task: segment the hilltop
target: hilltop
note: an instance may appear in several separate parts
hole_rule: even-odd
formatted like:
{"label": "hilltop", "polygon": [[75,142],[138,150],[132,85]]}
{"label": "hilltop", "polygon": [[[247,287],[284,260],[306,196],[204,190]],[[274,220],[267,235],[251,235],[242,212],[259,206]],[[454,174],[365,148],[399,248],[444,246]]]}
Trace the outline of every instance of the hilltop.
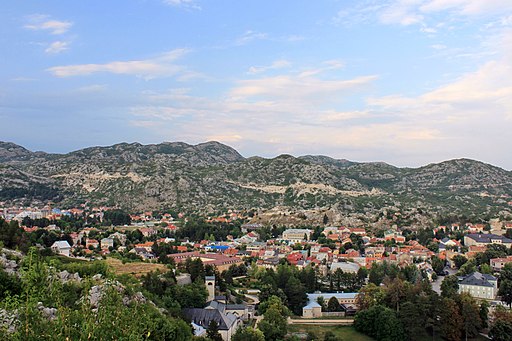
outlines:
{"label": "hilltop", "polygon": [[297,210],[329,211],[334,218],[357,213],[381,212],[395,209],[431,209],[439,212],[465,214],[495,214],[504,210],[509,212],[512,193],[512,173],[499,167],[468,159],[455,159],[418,168],[401,168],[383,163],[361,163],[321,156],[301,156],[281,155],[270,159],[258,157],[245,158],[233,148],[217,142],[208,142],[195,145],[178,142],[144,145],[137,143],[124,143],[103,147],[92,147],[65,154],[52,154],[31,151],[12,143],[0,142],[0,200],[11,202],[58,202],[62,205],[75,205],[86,201],[95,204],[115,205],[132,210],[179,208],[209,212],[230,208],[242,210],[279,208]]}

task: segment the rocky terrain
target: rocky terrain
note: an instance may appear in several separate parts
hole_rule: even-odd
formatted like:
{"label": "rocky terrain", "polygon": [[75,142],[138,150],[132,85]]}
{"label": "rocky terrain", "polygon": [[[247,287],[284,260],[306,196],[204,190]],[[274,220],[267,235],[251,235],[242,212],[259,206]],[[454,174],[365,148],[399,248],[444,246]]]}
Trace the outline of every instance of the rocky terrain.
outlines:
{"label": "rocky terrain", "polygon": [[307,214],[323,217],[325,213],[334,220],[339,221],[355,215],[372,213],[394,219],[389,212],[409,210],[414,217],[416,211],[433,210],[437,212],[465,214],[510,214],[512,190],[512,172],[491,165],[468,159],[451,160],[418,168],[399,168],[383,163],[359,163],[322,156],[307,156],[297,157],[282,155],[272,159],[257,157],[245,158],[232,148],[214,141],[195,145],[178,142],[149,145],[123,143],[106,147],[92,147],[65,154],[47,154],[43,152],[33,152],[12,143],[0,142],[0,201],[33,203],[51,201],[70,206],[85,202],[118,206],[132,210],[175,208],[213,212],[228,208],[244,210],[257,209],[269,210],[278,207],[281,215],[288,210],[291,215],[302,212],[302,220],[308,220]]}

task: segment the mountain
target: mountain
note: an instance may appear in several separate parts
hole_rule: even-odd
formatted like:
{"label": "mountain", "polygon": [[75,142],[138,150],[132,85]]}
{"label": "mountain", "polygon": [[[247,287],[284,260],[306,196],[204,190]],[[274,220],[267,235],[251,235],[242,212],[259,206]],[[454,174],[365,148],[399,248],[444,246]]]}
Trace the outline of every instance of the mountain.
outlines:
{"label": "mountain", "polygon": [[212,212],[228,208],[239,209],[270,209],[278,207],[293,210],[328,210],[336,218],[353,214],[374,214],[387,215],[391,211],[402,210],[434,210],[438,212],[464,214],[509,212],[512,193],[512,173],[498,167],[468,159],[451,160],[418,168],[400,168],[384,163],[359,163],[322,156],[301,156],[281,155],[271,159],[258,157],[244,158],[235,149],[217,142],[210,142],[194,145],[178,142],[144,145],[137,143],[124,143],[103,147],[92,147],[64,154],[35,153],[11,143],[0,142],[0,200],[30,202],[53,200],[67,206],[87,202],[98,204],[115,205],[132,210],[167,208],[177,208]]}

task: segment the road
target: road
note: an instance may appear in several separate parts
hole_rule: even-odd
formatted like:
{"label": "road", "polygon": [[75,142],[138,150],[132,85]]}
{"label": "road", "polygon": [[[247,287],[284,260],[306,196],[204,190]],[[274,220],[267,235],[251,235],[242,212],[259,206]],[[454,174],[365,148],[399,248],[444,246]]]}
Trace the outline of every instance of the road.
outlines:
{"label": "road", "polygon": [[308,324],[329,325],[352,325],[354,321],[355,320],[351,318],[349,319],[299,319],[301,318],[297,319],[288,318],[288,323],[291,324],[303,324],[301,325]]}
{"label": "road", "polygon": [[[243,295],[252,301],[251,304],[258,305],[260,301],[259,300],[258,295],[260,292],[260,290],[256,289],[249,289],[246,294],[245,292]],[[236,289],[237,293],[241,294],[241,290],[240,289]]]}
{"label": "road", "polygon": [[[431,283],[432,285],[432,289],[439,294],[441,294],[441,284],[445,277],[446,276],[438,276],[437,280]],[[445,267],[444,270],[448,271],[449,275],[452,275],[456,273],[456,270],[449,267]]]}

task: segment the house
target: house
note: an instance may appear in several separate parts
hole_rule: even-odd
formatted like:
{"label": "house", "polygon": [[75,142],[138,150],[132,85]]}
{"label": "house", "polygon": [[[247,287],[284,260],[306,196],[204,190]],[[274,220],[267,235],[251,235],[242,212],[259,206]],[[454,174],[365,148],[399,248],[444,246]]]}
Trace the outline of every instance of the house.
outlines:
{"label": "house", "polygon": [[310,240],[310,235],[311,237],[312,230],[308,229],[288,229],[283,232],[282,239],[289,242],[295,243],[299,243],[301,242]]}
{"label": "house", "polygon": [[142,234],[145,237],[149,237],[157,234],[157,231],[152,228],[140,228],[139,230]]}
{"label": "house", "polygon": [[214,253],[205,253],[203,254],[198,251],[194,251],[192,252],[188,252],[172,254],[169,254],[168,257],[174,259],[176,264],[183,262],[185,262],[187,258],[197,259],[198,258],[206,265],[210,264],[214,266],[217,270],[221,272],[225,270],[228,270],[230,266],[235,265],[239,265],[243,264],[242,258],[234,257],[229,257],[222,254]]}
{"label": "house", "polygon": [[308,298],[308,302],[306,306],[303,307],[303,318],[313,318],[322,317],[323,315],[321,306],[318,302],[318,298],[322,297],[326,303],[334,296],[342,306],[346,313],[350,314],[355,313],[356,307],[356,303],[357,293],[315,293],[313,294],[307,294]]}
{"label": "house", "polygon": [[69,257],[70,255],[70,251],[71,247],[68,242],[69,241],[63,240],[65,241],[55,241],[51,247],[51,250],[56,253],[61,255]]}
{"label": "house", "polygon": [[299,261],[304,260],[304,256],[302,253],[298,252],[294,252],[287,255],[287,257],[286,257],[288,261],[291,265],[297,265]]}
{"label": "house", "polygon": [[464,246],[484,246],[490,244],[502,244],[508,247],[512,246],[512,240],[503,236],[492,234],[469,234],[464,237]]}
{"label": "house", "polygon": [[127,240],[127,236],[125,234],[118,232],[116,232],[112,234],[107,238],[115,239],[117,238],[120,244],[123,246],[125,245]]}
{"label": "house", "polygon": [[497,278],[491,275],[486,274],[482,274],[478,272],[473,273],[463,277],[459,277],[459,293],[467,292],[476,298],[489,299],[495,299],[498,289],[497,282]]}
{"label": "house", "polygon": [[99,242],[95,239],[91,239],[87,238],[86,241],[86,248],[89,249],[90,247],[94,248],[98,248],[99,246]]}
{"label": "house", "polygon": [[344,273],[357,273],[361,266],[359,264],[350,262],[333,262],[330,269],[332,274],[333,273],[337,271],[336,270],[340,269]]}
{"label": "house", "polygon": [[[231,313],[239,318],[244,321],[246,321],[251,318],[254,314],[254,306],[245,304],[230,304],[222,300],[225,299],[225,296],[219,296],[214,300],[209,302],[205,309],[216,309],[223,313]],[[217,298],[223,298],[220,300]]]}
{"label": "house", "polygon": [[144,249],[148,252],[152,252],[152,247],[153,249],[154,242],[150,241],[148,242],[136,244],[134,246],[135,248],[139,248]]}
{"label": "house", "polygon": [[445,237],[445,238],[439,241],[439,246],[438,244],[439,250],[445,250],[447,247],[456,249],[458,250],[461,245],[460,242]]}
{"label": "house", "polygon": [[190,321],[194,329],[194,336],[206,336],[206,331],[213,320],[218,324],[218,331],[224,341],[229,341],[240,325],[243,323],[241,319],[234,314],[229,312],[222,312],[218,309],[214,308],[207,308],[203,309],[199,308],[190,308],[182,310],[186,319]]}
{"label": "house", "polygon": [[505,258],[494,258],[490,260],[490,265],[494,271],[501,271],[501,269],[506,265],[504,264],[511,263],[512,261],[512,256],[508,256]]}
{"label": "house", "polygon": [[402,234],[403,233],[399,232],[390,230],[388,231],[386,231],[384,235],[386,241],[390,241],[395,240],[396,243],[403,243],[407,240],[406,239]]}
{"label": "house", "polygon": [[111,238],[102,238],[100,242],[102,251],[103,250],[107,250],[112,247],[113,249],[114,245],[114,240]]}
{"label": "house", "polygon": [[349,228],[350,233],[352,234],[352,233],[357,235],[364,236],[366,235],[366,230],[363,228]]}

